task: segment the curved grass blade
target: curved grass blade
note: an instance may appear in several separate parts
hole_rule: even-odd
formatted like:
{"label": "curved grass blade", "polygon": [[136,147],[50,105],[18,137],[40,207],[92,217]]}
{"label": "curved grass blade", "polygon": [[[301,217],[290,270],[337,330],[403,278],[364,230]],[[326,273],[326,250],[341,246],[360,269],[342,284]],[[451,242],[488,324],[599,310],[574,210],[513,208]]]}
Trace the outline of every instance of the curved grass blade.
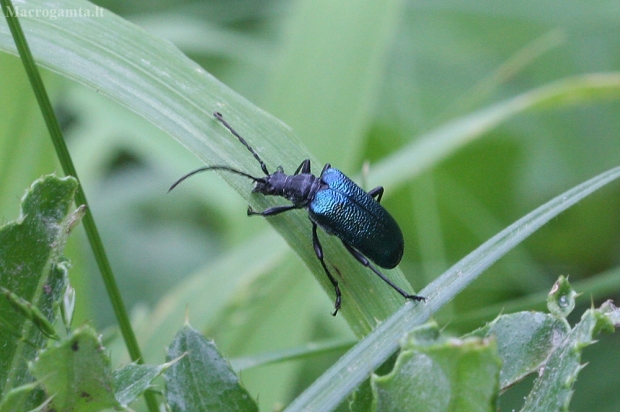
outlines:
{"label": "curved grass blade", "polygon": [[319,356],[323,354],[332,352],[343,351],[350,348],[354,345],[354,341],[347,339],[341,339],[322,342],[310,342],[303,346],[299,347],[264,353],[256,355],[231,359],[230,363],[233,369],[237,372],[257,367],[286,361],[306,359],[315,356]]}
{"label": "curved grass blade", "polygon": [[503,122],[517,115],[530,110],[561,107],[572,104],[585,103],[590,101],[616,99],[620,98],[620,73],[609,72],[589,74],[569,77],[553,82],[486,107],[448,122],[416,139],[403,148],[372,166],[368,186],[373,187],[380,185],[387,186],[392,190],[406,183],[413,177],[434,166],[468,144],[480,138]]}
{"label": "curved grass blade", "polygon": [[[38,63],[89,87],[141,115],[176,139],[209,165],[222,164],[254,174],[260,170],[254,159],[213,117],[213,111],[222,112],[226,119],[246,139],[265,161],[270,170],[281,164],[288,171],[295,170],[301,160],[309,158],[316,167],[321,164],[303,148],[289,128],[222,84],[168,42],[155,37],[136,26],[104,10],[92,18],[50,19],[38,18],[26,19],[22,22],[33,53]],[[339,241],[332,237],[323,236],[322,241],[325,254],[333,258],[330,263],[337,267],[345,284],[349,278],[350,287],[343,288],[343,315],[359,336],[369,333],[379,319],[384,319],[402,305],[402,298],[383,285],[380,279],[370,273],[365,277],[357,262],[345,253]],[[298,253],[330,296],[335,292],[316,258],[310,237],[311,229],[306,213],[298,212],[276,217],[268,220]],[[40,14],[53,9],[83,10],[82,15],[96,15],[95,5],[79,0],[28,0],[19,4],[24,13],[34,10]],[[225,172],[221,176],[245,198],[254,209],[261,210],[275,204],[273,200],[251,195],[251,181]],[[14,46],[6,28],[0,24],[0,49],[15,53]],[[398,284],[408,290],[407,283],[401,271],[392,271],[389,276]]]}

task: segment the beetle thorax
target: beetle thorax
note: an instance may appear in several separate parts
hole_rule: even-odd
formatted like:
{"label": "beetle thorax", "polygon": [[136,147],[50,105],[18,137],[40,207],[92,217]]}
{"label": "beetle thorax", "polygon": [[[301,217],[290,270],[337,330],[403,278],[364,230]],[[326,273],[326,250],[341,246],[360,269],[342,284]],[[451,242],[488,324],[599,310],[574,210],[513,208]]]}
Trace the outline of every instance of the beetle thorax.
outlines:
{"label": "beetle thorax", "polygon": [[321,182],[319,178],[309,173],[293,175],[288,175],[281,171],[277,171],[272,174],[265,177],[263,181],[257,181],[253,191],[264,195],[279,196],[283,197],[290,201],[297,207],[305,207],[308,203],[312,201],[315,195],[321,186]]}

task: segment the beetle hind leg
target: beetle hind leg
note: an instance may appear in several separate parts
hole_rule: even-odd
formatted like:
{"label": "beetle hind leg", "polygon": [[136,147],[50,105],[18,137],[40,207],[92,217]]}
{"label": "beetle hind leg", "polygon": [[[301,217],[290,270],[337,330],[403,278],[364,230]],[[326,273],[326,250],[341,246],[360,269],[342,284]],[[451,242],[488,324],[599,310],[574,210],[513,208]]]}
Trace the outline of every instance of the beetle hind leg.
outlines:
{"label": "beetle hind leg", "polygon": [[358,251],[349,245],[344,242],[343,243],[345,247],[353,257],[357,260],[364,266],[369,268],[385,282],[405,298],[418,301],[424,301],[427,299],[421,296],[410,294],[406,292],[395,284],[388,278],[378,270],[374,267],[366,257]]}
{"label": "beetle hind leg", "polygon": [[330,281],[334,287],[336,296],[335,305],[334,303],[335,311],[331,314],[335,317],[337,313],[341,306],[341,292],[338,283],[328,269],[324,261],[324,257],[322,247],[319,241],[317,233],[317,224],[312,221],[312,234],[314,251]]}

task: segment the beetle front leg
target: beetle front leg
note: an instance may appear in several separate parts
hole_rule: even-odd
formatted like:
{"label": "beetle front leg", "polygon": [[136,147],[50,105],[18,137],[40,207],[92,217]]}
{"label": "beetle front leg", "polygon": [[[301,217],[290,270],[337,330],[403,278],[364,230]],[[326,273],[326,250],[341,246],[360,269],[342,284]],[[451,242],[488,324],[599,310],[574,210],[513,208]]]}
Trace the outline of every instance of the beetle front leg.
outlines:
{"label": "beetle front leg", "polygon": [[388,278],[374,267],[365,256],[355,249],[349,245],[344,242],[343,243],[346,249],[364,266],[369,268],[385,282],[404,297],[407,299],[412,299],[417,301],[426,300],[426,298],[421,296],[409,294],[395,284]]}
{"label": "beetle front leg", "polygon": [[317,233],[317,224],[312,221],[312,234],[314,251],[330,281],[334,287],[336,296],[335,305],[335,311],[331,314],[335,317],[337,313],[341,306],[341,292],[339,288],[338,283],[328,269],[324,261],[324,257],[322,247],[319,241]]}
{"label": "beetle front leg", "polygon": [[311,172],[311,164],[310,159],[305,159],[299,166],[294,173],[294,175],[298,175],[301,171],[302,174],[310,174]]}
{"label": "beetle front leg", "polygon": [[368,194],[372,197],[373,197],[379,204],[381,200],[384,192],[384,188],[381,186],[379,186],[369,191]]}
{"label": "beetle front leg", "polygon": [[319,177],[322,177],[326,170],[332,167],[331,166],[328,162],[327,164],[325,164],[323,168]]}
{"label": "beetle front leg", "polygon": [[267,209],[261,212],[255,211],[248,205],[247,216],[260,215],[265,217],[277,215],[288,211],[297,208],[295,205],[287,205],[283,206],[275,206]]}

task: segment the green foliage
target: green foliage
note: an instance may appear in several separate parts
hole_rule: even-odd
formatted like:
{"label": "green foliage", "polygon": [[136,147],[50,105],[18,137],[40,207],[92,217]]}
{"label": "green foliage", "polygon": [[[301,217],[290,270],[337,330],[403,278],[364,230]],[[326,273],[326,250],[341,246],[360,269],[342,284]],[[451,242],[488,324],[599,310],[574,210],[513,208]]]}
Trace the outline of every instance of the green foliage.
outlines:
{"label": "green foliage", "polygon": [[[11,305],[18,312],[24,317],[33,323],[45,337],[52,339],[59,339],[55,332],[54,326],[52,324],[41,312],[36,306],[15,294],[4,288],[0,288],[0,290],[5,296],[7,300]],[[9,322],[5,322],[5,325],[10,326]]]}
{"label": "green foliage", "polygon": [[503,360],[503,365],[500,376],[500,388],[506,389],[541,367],[556,347],[559,341],[565,338],[570,328],[565,319],[538,312],[519,312],[514,314],[502,315],[486,325],[468,335],[482,338],[492,336],[496,339],[499,352]]}
{"label": "green foliage", "polygon": [[[3,297],[0,302],[2,324],[0,328],[1,350],[0,376],[3,384],[0,411],[24,411],[36,408],[51,407],[59,411],[98,411],[110,407],[126,406],[150,387],[152,381],[170,365],[156,367],[130,365],[113,374],[108,357],[97,333],[90,326],[83,326],[59,338],[54,326],[70,289],[68,282],[68,263],[62,254],[69,234],[83,215],[82,207],[70,213],[70,208],[77,185],[75,179],[44,176],[33,183],[23,199],[20,217],[0,228],[0,280]],[[64,316],[69,316],[70,305],[65,305]],[[48,346],[48,339],[59,340]]]}
{"label": "green foliage", "polygon": [[109,360],[106,355],[95,331],[87,326],[77,330],[61,341],[41,351],[31,366],[31,371],[33,375],[43,386],[47,396],[53,397],[51,404],[56,410],[97,411],[118,405],[114,397],[114,389]]}
{"label": "green foliage", "polygon": [[[535,312],[523,312],[500,316],[485,326],[460,339],[441,337],[437,325],[433,323],[416,328],[401,341],[399,354],[392,372],[382,376],[373,374],[371,381],[374,396],[371,407],[362,410],[380,411],[385,410],[412,411],[497,411],[497,397],[500,389],[507,390],[529,374],[538,375],[521,411],[568,411],[574,382],[584,365],[580,363],[582,352],[601,331],[613,332],[620,324],[620,311],[608,300],[600,308],[587,310],[577,324],[571,329],[565,318],[570,312],[555,314],[552,310],[558,303],[549,303],[550,314]],[[575,294],[564,277],[558,280],[570,295]],[[558,290],[555,284],[552,293]]]}
{"label": "green foliage", "polygon": [[125,407],[134,401],[143,393],[151,387],[153,380],[167,370],[174,362],[170,362],[159,365],[148,365],[132,363],[122,368],[112,371],[115,390],[116,388],[115,398],[121,406]]}
{"label": "green foliage", "polygon": [[[106,344],[113,359],[97,370],[112,383],[113,402],[141,411],[146,408],[135,400],[171,362],[163,365],[162,349],[175,340],[185,313],[199,332],[191,335],[222,364],[201,335],[214,339],[223,358],[241,370],[247,393],[265,409],[349,409],[347,396],[358,387],[352,410],[366,410],[372,403],[431,409],[442,401],[468,401],[454,393],[477,391],[478,398],[459,409],[486,410],[499,398],[501,408],[535,410],[591,409],[616,410],[617,394],[605,390],[620,383],[613,355],[601,350],[582,352],[598,332],[617,326],[617,309],[600,303],[620,290],[616,242],[620,218],[617,193],[607,190],[594,197],[588,195],[617,176],[618,99],[620,88],[615,30],[619,16],[601,0],[589,5],[543,1],[533,7],[500,1],[491,10],[475,1],[460,4],[369,1],[356,10],[324,0],[252,2],[248,0],[138,5],[106,0],[106,7],[121,13],[131,7],[131,19],[146,31],[105,9],[97,18],[22,18],[26,35],[38,63],[72,82],[45,71],[45,84],[52,88],[75,162],[114,267],[118,269],[126,302],[152,304],[152,310],[135,305],[133,322],[147,365],[131,364],[113,372],[112,368],[129,362],[118,339]],[[178,176],[202,164],[225,164],[255,173],[258,165],[210,116],[218,109],[258,151],[272,171],[280,163],[288,172],[309,157],[316,173],[327,160],[353,177],[367,158],[372,166],[357,179],[366,188],[386,186],[385,206],[396,216],[405,234],[406,252],[400,268],[386,273],[403,287],[430,285],[421,293],[430,298],[427,305],[409,305],[350,257],[335,238],[320,234],[329,264],[337,268],[344,294],[342,316],[329,317],[333,291],[313,253],[306,214],[299,212],[269,220],[278,233],[259,219],[245,219],[246,201],[258,210],[279,202],[251,194],[251,183],[232,175],[202,176],[164,197],[167,188]],[[0,411],[45,408],[46,381],[34,381],[27,366],[42,351],[67,352],[73,325],[94,317],[101,326],[109,322],[101,285],[96,284],[79,233],[67,246],[76,300],[67,285],[68,262],[62,256],[66,236],[47,242],[0,242],[12,266],[39,279],[0,277],[0,351],[1,392]],[[2,103],[0,139],[0,206],[3,216],[14,216],[15,200],[33,179],[56,168],[54,164],[18,62],[2,54]],[[73,9],[96,10],[84,0],[27,1],[18,5],[24,10]],[[449,330],[436,339],[417,341],[404,337],[431,316]],[[562,272],[589,298],[579,301],[564,277],[548,297],[549,314],[541,312],[549,286]],[[405,373],[424,353],[436,365],[424,376]],[[80,402],[62,379],[54,389],[65,406]],[[0,21],[0,49],[15,54],[12,36]],[[444,389],[431,374],[445,375],[455,390],[439,398],[430,394]],[[68,231],[82,215],[77,211],[57,223]],[[572,310],[586,314],[572,329],[565,318]],[[213,395],[206,386],[193,386],[191,393],[206,399]],[[516,382],[541,371],[532,390]],[[200,374],[195,381],[219,386],[218,376]],[[558,218],[560,212],[587,196],[588,200]],[[59,307],[67,332],[56,327]],[[471,282],[506,254],[479,282]],[[182,381],[166,381],[168,395]],[[238,381],[226,365],[225,382]],[[597,348],[615,347],[603,336]],[[395,368],[389,360],[401,342]],[[483,324],[490,323],[458,340],[454,338]],[[509,224],[530,209],[536,211],[514,224]],[[94,345],[89,361],[101,360]],[[410,384],[419,390],[399,395]],[[593,367],[582,369],[582,355]],[[599,309],[584,309],[591,299]],[[504,362],[497,377],[497,356]],[[470,372],[477,383],[462,378]],[[47,340],[59,334],[58,344]]]}
{"label": "green foliage", "polygon": [[[37,383],[30,383],[32,384],[23,385],[11,390],[3,396],[3,397],[0,401],[0,411],[5,412],[20,412],[25,410],[25,405],[29,405],[29,398],[35,390],[39,389]],[[44,406],[48,403],[49,399],[40,406]]]}
{"label": "green foliage", "polygon": [[324,374],[289,406],[289,410],[294,411],[308,409],[323,410],[333,408],[373,370],[379,367],[396,349],[398,340],[417,325],[421,324],[442,306],[455,296],[486,269],[525,238],[534,232],[551,218],[602,186],[620,177],[620,168],[615,168],[573,188],[531,212],[497,234],[460,261],[419,293],[427,297],[427,305],[405,305],[363,339]]}
{"label": "green foliage", "polygon": [[496,401],[498,394],[498,378],[501,366],[494,339],[446,339],[442,340],[430,339],[426,330],[414,330],[406,339],[405,343],[401,345],[401,351],[391,374],[379,377],[373,374],[372,385],[375,397],[373,410],[424,411],[496,411]]}
{"label": "green foliage", "polygon": [[[20,215],[17,220],[6,224],[0,229],[0,285],[5,292],[0,301],[0,339],[3,343],[0,347],[0,389],[5,393],[31,382],[32,378],[27,367],[28,360],[35,357],[37,349],[44,347],[47,337],[55,334],[52,325],[55,320],[56,305],[68,282],[66,261],[61,255],[69,233],[80,213],[70,213],[69,209],[76,189],[76,181],[72,178],[59,179],[53,176],[46,176],[32,184],[23,199]],[[40,397],[40,391],[34,391],[25,404],[34,407]]]}
{"label": "green foliage", "polygon": [[147,390],[155,379],[171,365],[166,363],[160,366],[131,364],[121,369],[112,371],[108,357],[97,333],[89,326],[84,326],[77,329],[57,343],[41,351],[31,363],[30,367],[32,375],[41,383],[48,397],[49,404],[57,410],[86,411],[99,411],[104,409],[126,407]]}
{"label": "green foliage", "polygon": [[585,312],[580,321],[568,334],[565,339],[560,340],[547,360],[541,368],[539,376],[534,383],[534,387],[527,398],[522,410],[527,412],[544,410],[553,411],[568,411],[570,402],[573,392],[573,386],[579,372],[585,365],[580,363],[582,351],[585,347],[595,342],[594,338],[602,331],[612,332],[620,325],[619,320],[620,312],[609,300],[598,309],[590,309]]}
{"label": "green foliage", "polygon": [[575,299],[578,295],[570,285],[567,278],[561,275],[550,292],[547,299],[547,306],[552,314],[558,317],[565,317],[572,312],[575,306]]}
{"label": "green foliage", "polygon": [[241,385],[237,376],[232,370],[229,364],[218,352],[213,341],[208,340],[187,324],[179,331],[170,345],[167,355],[168,360],[180,358],[165,374],[166,382],[166,400],[173,411],[199,410],[204,411],[257,411],[258,407],[247,391]]}

